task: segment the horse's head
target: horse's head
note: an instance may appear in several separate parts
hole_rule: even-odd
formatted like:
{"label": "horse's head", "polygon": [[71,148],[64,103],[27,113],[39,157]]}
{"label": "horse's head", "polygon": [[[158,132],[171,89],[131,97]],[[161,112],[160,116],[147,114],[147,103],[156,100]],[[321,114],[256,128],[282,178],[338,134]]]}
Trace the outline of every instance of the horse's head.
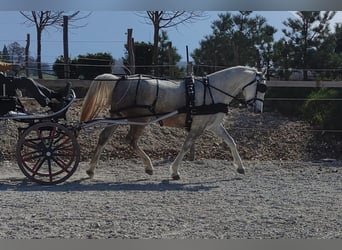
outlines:
{"label": "horse's head", "polygon": [[263,105],[265,93],[267,89],[265,76],[266,72],[266,70],[261,71],[263,72],[255,72],[255,75],[253,80],[245,85],[242,89],[242,92],[245,98],[246,103],[251,107],[254,112],[259,113],[263,112]]}

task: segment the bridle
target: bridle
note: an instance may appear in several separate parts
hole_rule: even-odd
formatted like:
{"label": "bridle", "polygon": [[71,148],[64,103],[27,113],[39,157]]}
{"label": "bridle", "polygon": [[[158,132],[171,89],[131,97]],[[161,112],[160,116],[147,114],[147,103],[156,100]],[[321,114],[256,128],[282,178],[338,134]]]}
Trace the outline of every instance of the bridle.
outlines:
{"label": "bridle", "polygon": [[[209,80],[207,77],[203,80],[203,84],[204,84],[206,88],[208,88],[210,93],[210,89],[213,89],[225,95],[230,97],[239,102],[247,105],[252,106],[254,105],[256,101],[264,102],[264,100],[259,98],[257,98],[258,93],[265,93],[267,89],[266,82],[265,84],[266,79],[264,78],[262,74],[258,73],[257,72],[255,77],[252,81],[248,83],[241,89],[242,91],[249,86],[254,84],[255,82],[257,85],[255,95],[254,97],[248,100],[241,100],[241,99],[222,90],[214,86],[210,85]],[[213,100],[212,93],[211,95],[211,96]]]}
{"label": "bridle", "polygon": [[245,101],[245,103],[248,105],[253,106],[256,101],[264,102],[264,100],[259,98],[257,98],[258,93],[262,93],[262,94],[266,92],[267,88],[266,83],[265,84],[266,79],[260,73],[256,73],[255,79],[253,80],[249,83],[245,85],[242,89],[243,92],[245,88],[255,83],[256,81],[257,87],[256,85],[256,90],[254,98]]}

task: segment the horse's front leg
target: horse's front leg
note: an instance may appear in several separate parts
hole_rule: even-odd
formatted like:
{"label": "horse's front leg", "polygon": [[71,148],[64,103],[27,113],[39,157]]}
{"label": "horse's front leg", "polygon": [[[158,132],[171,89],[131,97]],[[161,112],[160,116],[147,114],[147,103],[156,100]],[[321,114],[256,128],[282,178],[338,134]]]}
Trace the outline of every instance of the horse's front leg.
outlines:
{"label": "horse's front leg", "polygon": [[86,171],[87,175],[91,178],[93,178],[94,174],[94,170],[97,165],[101,153],[104,147],[107,143],[110,138],[113,134],[118,126],[116,125],[111,126],[107,127],[100,133],[98,143],[95,150],[94,154],[89,165],[90,165],[89,169]]}
{"label": "horse's front leg", "polygon": [[198,131],[194,132],[195,131],[190,131],[185,140],[181,149],[176,158],[173,162],[170,167],[170,170],[172,179],[177,180],[181,179],[178,171],[178,168],[181,162],[185,155],[189,150],[194,143],[196,139],[200,133]]}
{"label": "horse's front leg", "polygon": [[132,125],[130,129],[129,133],[127,136],[127,140],[129,141],[130,145],[135,153],[142,158],[143,161],[145,166],[145,172],[150,175],[154,174],[153,173],[153,165],[151,160],[149,157],[142,149],[138,144],[138,141],[144,130],[145,126],[136,125],[138,126],[136,126]]}
{"label": "horse's front leg", "polygon": [[213,132],[218,136],[222,138],[229,147],[232,153],[234,161],[234,165],[237,166],[237,172],[241,174],[245,174],[245,170],[240,156],[237,150],[235,141],[234,140],[229,134],[223,126],[221,123],[219,126],[216,126],[210,129]]}

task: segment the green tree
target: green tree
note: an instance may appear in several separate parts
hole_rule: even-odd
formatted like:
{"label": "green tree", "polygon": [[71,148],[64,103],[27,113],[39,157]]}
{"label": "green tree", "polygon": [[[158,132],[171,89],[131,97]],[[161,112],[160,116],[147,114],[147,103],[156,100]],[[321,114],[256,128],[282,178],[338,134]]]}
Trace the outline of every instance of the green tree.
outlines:
{"label": "green tree", "polygon": [[342,24],[336,24],[335,29],[335,33],[336,43],[335,52],[340,55],[342,54]]}
{"label": "green tree", "polygon": [[282,30],[285,36],[285,40],[286,40],[288,44],[292,44],[293,47],[291,49],[294,54],[292,58],[293,62],[292,61],[292,66],[303,70],[303,76],[304,80],[308,80],[308,75],[307,70],[313,65],[310,65],[314,56],[315,52],[324,40],[328,37],[330,33],[329,26],[329,21],[333,18],[336,13],[335,11],[299,11],[295,13],[297,14],[298,18],[289,18],[282,23],[288,28]]}
{"label": "green tree", "polygon": [[158,71],[156,72],[158,76],[167,76],[173,78],[180,75],[180,69],[176,66],[179,61],[180,61],[181,57],[177,52],[177,48],[173,47],[171,41],[170,42],[166,31],[162,31],[159,41],[158,51],[158,65],[160,65],[160,67],[158,67]]}
{"label": "green tree", "polygon": [[[157,66],[152,68],[152,64],[153,44],[149,43],[141,42],[134,42],[135,66],[136,64],[135,72],[138,74],[143,74],[159,76],[170,77],[172,78],[181,76],[184,72],[177,65],[181,58],[181,56],[177,52],[177,48],[173,47],[171,42],[169,39],[166,31],[162,31],[159,39],[158,49]],[[124,64],[127,64],[128,59],[128,55],[125,56],[127,57],[123,58]],[[127,50],[127,43],[125,47]]]}
{"label": "green tree", "polygon": [[206,68],[202,67],[201,72],[197,71],[197,73],[201,73],[204,71],[208,73],[215,71],[224,67],[228,67],[236,65],[247,65],[260,67],[264,64],[270,63],[270,56],[273,40],[273,36],[276,31],[276,29],[266,23],[266,19],[260,15],[252,16],[252,11],[242,11],[237,14],[233,15],[229,12],[218,15],[219,19],[214,21],[211,26],[213,32],[200,41],[200,48],[194,50],[192,54],[196,65],[210,65]]}
{"label": "green tree", "polygon": [[[336,24],[335,28],[335,32],[333,35],[334,43],[335,41],[334,46],[332,54],[332,65],[334,65],[330,68],[334,69],[332,73],[332,75],[333,79],[338,80],[342,80],[342,69],[341,71],[342,65],[342,24]],[[338,69],[340,70],[335,70]]]}
{"label": "green tree", "polygon": [[[136,65],[135,72],[137,74],[142,74],[151,75],[152,73],[152,66],[151,68],[152,62],[152,54],[153,46],[151,43],[139,42],[135,42],[134,45],[135,67]],[[126,57],[122,59],[124,60],[123,61],[126,66],[128,63],[128,54],[126,54]],[[127,44],[125,46],[126,50],[128,49]]]}
{"label": "green tree", "polygon": [[[104,73],[112,73],[112,66],[115,62],[111,54],[107,53],[99,53],[91,54],[89,53],[85,55],[80,55],[76,58],[72,59],[70,63],[70,78],[80,78],[90,80],[94,79],[97,76]],[[63,56],[59,56],[56,60],[53,66],[53,69],[58,78],[64,78],[64,60]]]}
{"label": "green tree", "polygon": [[273,48],[274,42],[274,35],[277,31],[274,27],[267,25],[266,25],[264,29],[264,34],[259,42],[259,48],[260,60],[257,64],[258,69],[259,68],[266,67],[267,69],[267,80],[270,80],[270,69],[274,67],[272,59],[274,52]]}
{"label": "green tree", "polygon": [[289,43],[283,38],[273,44],[273,52],[271,56],[273,64],[273,68],[275,69],[277,74],[281,80],[289,80],[291,73],[289,69],[289,68],[293,67],[293,63],[294,49],[292,43]]}

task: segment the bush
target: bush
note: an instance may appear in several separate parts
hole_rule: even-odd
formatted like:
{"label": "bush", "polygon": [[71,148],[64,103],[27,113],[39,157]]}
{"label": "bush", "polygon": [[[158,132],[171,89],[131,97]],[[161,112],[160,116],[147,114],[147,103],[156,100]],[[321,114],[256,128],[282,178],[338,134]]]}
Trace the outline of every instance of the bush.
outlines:
{"label": "bush", "polygon": [[[64,70],[64,60],[63,56],[59,56],[55,61],[53,65],[53,70],[58,79],[64,79],[65,77]],[[77,59],[70,59],[70,65],[69,63],[70,71],[70,79],[78,79],[79,75],[78,71],[76,67],[77,61]]]}
{"label": "bush", "polygon": [[104,73],[111,73],[112,71],[112,65],[114,64],[114,60],[112,56],[110,54],[106,53],[101,53],[91,54],[87,53],[89,54],[79,56],[77,62],[77,67],[80,78],[81,77],[84,79],[91,80],[95,78],[97,76]]}
{"label": "bush", "polygon": [[322,88],[314,91],[308,96],[308,100],[303,104],[302,111],[303,117],[313,125],[318,126],[322,129],[334,129],[332,130],[342,129],[342,114],[341,101],[337,101],[336,99],[342,99],[342,91],[338,89],[332,89]]}
{"label": "bush", "polygon": [[270,99],[265,102],[265,109],[269,109],[275,111],[277,111],[285,115],[290,116],[301,116],[301,109],[305,99],[306,99],[312,90],[311,88],[304,88],[282,87],[271,87],[267,90],[265,99]]}
{"label": "bush", "polygon": [[[102,53],[90,54],[89,53],[85,55],[80,55],[76,58],[70,60],[70,79],[76,79],[80,78],[90,80],[94,79],[97,76],[104,73],[112,73],[112,66],[114,63],[114,58],[110,54],[106,53]],[[53,69],[56,75],[60,79],[64,79],[64,58],[61,56],[57,58],[53,66]]]}

